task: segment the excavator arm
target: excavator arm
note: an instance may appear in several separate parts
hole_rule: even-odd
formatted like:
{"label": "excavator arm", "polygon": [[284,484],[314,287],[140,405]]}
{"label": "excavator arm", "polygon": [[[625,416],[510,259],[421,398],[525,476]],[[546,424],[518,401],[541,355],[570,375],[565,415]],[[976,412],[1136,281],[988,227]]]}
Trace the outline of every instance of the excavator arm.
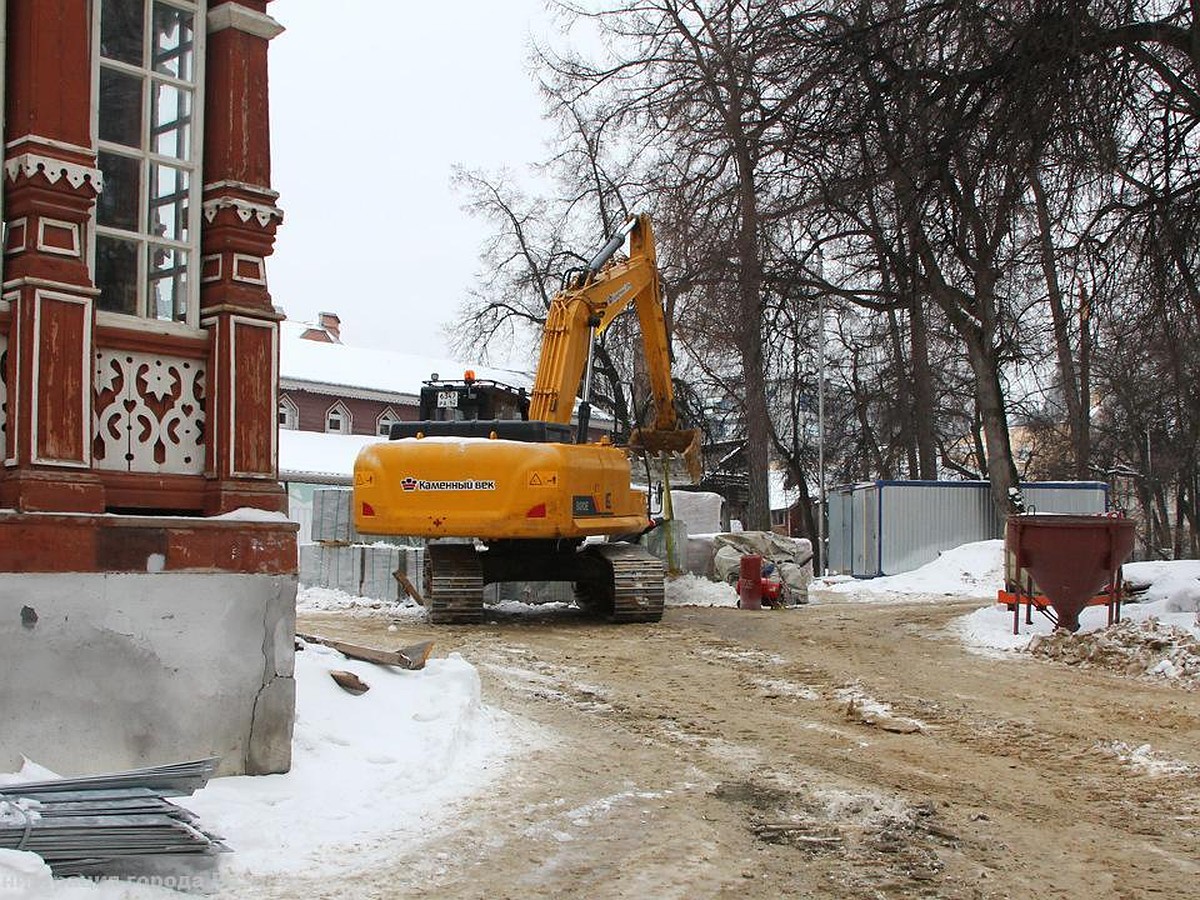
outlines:
{"label": "excavator arm", "polygon": [[[670,370],[670,359],[652,227],[647,214],[631,217],[582,270],[568,278],[563,290],[553,297],[544,329],[541,352],[531,396],[530,418],[566,424],[570,422],[581,380],[585,405],[589,401],[593,343],[630,304],[636,305],[654,405],[654,427],[636,429],[631,436],[630,448],[655,454],[664,453],[681,455],[694,481],[700,478],[699,432],[679,429]],[[609,264],[613,255],[629,237],[629,259]],[[586,439],[586,406],[581,407],[581,440]]]}

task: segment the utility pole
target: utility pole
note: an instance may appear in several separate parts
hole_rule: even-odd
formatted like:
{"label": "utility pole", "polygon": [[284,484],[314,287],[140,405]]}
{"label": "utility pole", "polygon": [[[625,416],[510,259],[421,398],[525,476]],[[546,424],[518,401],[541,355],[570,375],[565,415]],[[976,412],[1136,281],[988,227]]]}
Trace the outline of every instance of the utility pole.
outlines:
{"label": "utility pole", "polygon": [[[818,303],[819,331],[818,338],[819,360],[818,401],[818,466],[819,488],[818,531],[818,555],[820,567],[819,575],[824,575],[828,570],[826,555],[825,527],[826,507],[826,491],[824,446],[825,428],[824,424],[826,352],[825,343],[825,291],[819,288]],[[823,282],[823,252],[818,247],[817,254],[818,275]]]}

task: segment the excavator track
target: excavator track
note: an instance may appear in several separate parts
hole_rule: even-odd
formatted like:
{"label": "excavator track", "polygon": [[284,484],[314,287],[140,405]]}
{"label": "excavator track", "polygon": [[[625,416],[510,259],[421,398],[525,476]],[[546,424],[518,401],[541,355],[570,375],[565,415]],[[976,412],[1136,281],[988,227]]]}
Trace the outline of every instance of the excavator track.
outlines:
{"label": "excavator track", "polygon": [[428,619],[431,624],[476,624],[483,621],[483,582],[482,567],[479,555],[472,544],[431,544],[425,550],[425,601],[428,611]]}
{"label": "excavator track", "polygon": [[588,585],[588,592],[597,600],[609,607],[608,618],[615,623],[657,622],[661,620],[664,604],[664,568],[662,562],[639,545],[623,543],[593,545],[584,552],[599,560],[607,573],[607,577],[599,583],[594,582]]}

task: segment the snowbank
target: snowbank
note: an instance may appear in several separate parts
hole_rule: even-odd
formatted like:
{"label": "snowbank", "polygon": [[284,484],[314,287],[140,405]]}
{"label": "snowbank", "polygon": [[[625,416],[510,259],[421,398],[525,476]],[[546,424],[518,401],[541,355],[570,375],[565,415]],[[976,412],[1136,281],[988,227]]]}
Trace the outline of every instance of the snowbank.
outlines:
{"label": "snowbank", "polygon": [[1172,613],[1193,612],[1200,611],[1200,560],[1181,560],[1177,561],[1154,561],[1130,563],[1123,566],[1123,576],[1131,591],[1141,595],[1141,599],[1146,603],[1164,602],[1164,612]]}
{"label": "snowbank", "polygon": [[819,579],[812,582],[811,589],[848,601],[910,601],[923,598],[934,599],[946,596],[973,597],[994,599],[1003,585],[1004,545],[1001,539],[966,544],[944,552],[935,560],[911,572],[863,580],[846,580],[841,577]]}
{"label": "snowbank", "polygon": [[[234,852],[220,856],[216,881],[225,896],[248,896],[255,876],[317,871],[333,876],[369,867],[385,860],[391,846],[427,839],[455,816],[455,803],[484,788],[499,772],[516,746],[537,748],[541,733],[483,705],[477,670],[457,655],[429,661],[424,670],[411,672],[350,660],[332,649],[307,643],[296,656],[297,705],[292,770],[284,775],[219,778],[179,804],[197,814],[205,830],[221,835]],[[49,870],[35,854],[0,850],[0,900],[118,900],[161,900],[182,895],[152,884],[172,884],[165,877],[149,884],[73,879],[51,881]],[[344,691],[328,676],[331,670],[351,670],[371,688],[357,697]],[[19,773],[0,775],[0,784],[55,776],[28,761]]]}
{"label": "snowbank", "polygon": [[[423,671],[411,672],[349,660],[327,647],[307,644],[296,660],[297,704],[292,770],[284,775],[218,778],[183,804],[200,816],[205,827],[222,835],[235,852],[221,859],[224,875],[269,874],[315,869],[331,873],[361,868],[386,854],[388,845],[425,837],[452,814],[454,802],[482,788],[499,770],[516,739],[513,721],[481,705],[480,682],[475,668],[453,653],[448,659],[432,659]],[[370,686],[369,692],[355,697],[339,688],[327,673],[336,669],[352,671]]]}
{"label": "snowbank", "polygon": [[392,618],[417,620],[425,618],[426,613],[423,607],[407,598],[402,602],[389,601],[353,595],[338,589],[315,586],[302,586],[298,591],[296,604],[298,612],[385,612]]}
{"label": "snowbank", "polygon": [[710,581],[705,578],[688,573],[678,577],[668,579],[665,586],[665,606],[676,606],[736,607],[739,598],[735,589],[726,583]]}

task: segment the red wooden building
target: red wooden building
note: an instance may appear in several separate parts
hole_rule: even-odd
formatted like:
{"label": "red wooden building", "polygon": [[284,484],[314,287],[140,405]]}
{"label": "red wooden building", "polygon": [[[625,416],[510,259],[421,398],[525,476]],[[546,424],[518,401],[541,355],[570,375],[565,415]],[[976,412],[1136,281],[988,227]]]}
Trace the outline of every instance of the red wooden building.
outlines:
{"label": "red wooden building", "polygon": [[26,511],[164,511],[215,514],[243,505],[281,510],[282,496],[276,480],[275,423],[279,317],[266,287],[265,266],[281,216],[271,187],[267,94],[267,45],[279,29],[262,0],[98,0],[8,0],[5,116],[3,301],[0,305],[5,465],[0,473],[0,506]]}
{"label": "red wooden building", "polygon": [[[265,0],[0,0],[4,160],[1,216],[4,223],[0,308],[0,611],[47,596],[38,627],[13,631],[0,622],[0,649],[9,660],[27,659],[31,673],[54,651],[96,671],[96,702],[112,716],[133,715],[103,673],[121,670],[122,653],[99,654],[94,634],[75,624],[109,599],[103,580],[116,573],[137,573],[136,589],[146,602],[131,612],[130,653],[151,648],[165,661],[184,636],[147,624],[151,615],[182,620],[209,601],[200,573],[234,577],[245,608],[261,604],[289,637],[272,659],[246,660],[246,690],[230,679],[224,697],[194,698],[199,719],[207,701],[216,722],[224,705],[244,735],[254,717],[261,737],[245,739],[188,731],[179,752],[207,749],[226,755],[226,771],[286,769],[291,720],[290,615],[294,617],[295,529],[289,522],[203,519],[245,506],[282,512],[286,500],[277,479],[278,314],[267,288],[266,266],[282,216],[271,187],[267,65],[269,41],[283,29],[268,15]],[[13,677],[0,686],[0,705],[23,724],[22,740],[38,743],[38,718],[16,710],[41,688]],[[94,749],[100,760],[117,763],[169,756],[164,734],[139,739],[132,759],[122,738]],[[160,672],[127,672],[176,695],[204,673],[164,665]],[[194,639],[218,645],[227,637],[197,614]],[[67,716],[74,699],[63,693],[53,698]],[[186,576],[190,596],[181,597],[173,575]],[[279,721],[262,724],[268,706]]]}

